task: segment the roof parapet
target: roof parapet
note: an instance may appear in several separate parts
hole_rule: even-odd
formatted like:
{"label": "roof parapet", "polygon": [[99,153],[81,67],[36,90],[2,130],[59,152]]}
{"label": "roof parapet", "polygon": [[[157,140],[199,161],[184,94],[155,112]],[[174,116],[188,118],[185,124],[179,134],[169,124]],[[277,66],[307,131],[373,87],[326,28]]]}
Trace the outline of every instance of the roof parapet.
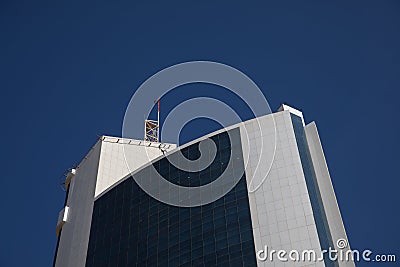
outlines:
{"label": "roof parapet", "polygon": [[283,111],[288,111],[293,114],[300,117],[302,120],[303,127],[304,125],[305,127],[305,122],[304,120],[303,113],[299,110],[285,104],[281,104],[280,108],[279,106],[278,112]]}

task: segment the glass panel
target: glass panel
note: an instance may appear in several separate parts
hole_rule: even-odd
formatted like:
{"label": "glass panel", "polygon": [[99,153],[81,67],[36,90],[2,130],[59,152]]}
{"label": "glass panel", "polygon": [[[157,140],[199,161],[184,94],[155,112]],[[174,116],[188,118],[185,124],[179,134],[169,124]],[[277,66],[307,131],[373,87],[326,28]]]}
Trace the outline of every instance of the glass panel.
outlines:
{"label": "glass panel", "polygon": [[[159,202],[142,191],[133,179],[127,179],[95,201],[86,266],[154,266],[233,265],[256,266],[256,261],[245,175],[243,176],[235,188],[223,197],[214,202],[201,207],[187,208],[179,208]],[[218,178],[225,169],[232,153],[242,155],[240,143],[231,149],[229,135],[225,132],[212,137],[216,144],[218,151],[217,156],[208,168],[198,173],[191,173],[179,170],[164,159],[153,164],[166,179],[177,184],[196,186],[208,183]],[[199,157],[198,144],[194,144],[181,151],[190,159],[195,159]],[[240,141],[240,134],[239,129],[233,129],[231,133]],[[243,159],[236,160],[235,164],[243,168]],[[149,175],[144,169],[138,175]]]}

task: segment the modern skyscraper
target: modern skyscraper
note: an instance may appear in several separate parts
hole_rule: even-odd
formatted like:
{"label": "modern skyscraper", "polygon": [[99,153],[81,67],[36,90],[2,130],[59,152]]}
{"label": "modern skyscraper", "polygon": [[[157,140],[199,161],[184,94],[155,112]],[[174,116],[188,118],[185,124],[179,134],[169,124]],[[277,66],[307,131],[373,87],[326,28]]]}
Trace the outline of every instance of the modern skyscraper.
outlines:
{"label": "modern skyscraper", "polygon": [[[180,147],[176,145],[103,136],[92,148],[76,169],[70,172],[66,180],[67,195],[64,208],[60,213],[57,225],[58,242],[54,262],[55,266],[230,266],[355,266],[353,261],[330,260],[326,255],[322,261],[301,260],[295,261],[282,261],[277,258],[262,260],[258,256],[267,254],[265,246],[272,250],[298,251],[313,250],[318,255],[324,250],[332,249],[347,251],[350,247],[338,245],[337,240],[348,241],[345,231],[315,123],[305,125],[302,112],[282,104],[278,112],[244,122],[202,137]],[[138,182],[155,182],[152,168],[165,179],[182,187],[197,187],[209,184],[220,177],[239,177],[234,183],[229,178],[222,187],[211,189],[216,191],[228,188],[226,194],[212,202],[200,206],[181,205],[170,205],[158,200],[156,195],[166,191],[169,199],[180,199],[180,195],[168,195],[168,188],[158,188],[152,197],[139,186]],[[177,153],[182,153],[186,158],[195,162],[204,152],[211,158],[209,166],[196,172],[179,168],[169,161]],[[210,138],[216,146],[216,153],[212,155],[199,149],[199,143]]]}

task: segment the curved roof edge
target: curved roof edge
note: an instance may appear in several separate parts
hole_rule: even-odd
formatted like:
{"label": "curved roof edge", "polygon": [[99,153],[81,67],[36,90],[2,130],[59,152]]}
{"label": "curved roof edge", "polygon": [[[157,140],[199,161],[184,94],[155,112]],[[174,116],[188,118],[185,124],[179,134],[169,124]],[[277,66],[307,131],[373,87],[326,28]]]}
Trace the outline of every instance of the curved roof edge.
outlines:
{"label": "curved roof edge", "polygon": [[258,117],[226,127],[210,133],[193,140],[175,148],[165,153],[165,154],[155,158],[147,163],[143,165],[119,180],[110,186],[105,190],[94,198],[96,200],[100,198],[111,190],[119,184],[129,178],[133,175],[146,168],[152,164],[172,154],[189,146],[216,135],[230,130],[241,126],[254,121],[265,117],[270,116],[279,112],[288,111],[293,114],[301,117],[304,126],[304,120],[303,115],[301,111],[289,106],[285,104],[282,104],[277,112],[264,115],[265,116]]}

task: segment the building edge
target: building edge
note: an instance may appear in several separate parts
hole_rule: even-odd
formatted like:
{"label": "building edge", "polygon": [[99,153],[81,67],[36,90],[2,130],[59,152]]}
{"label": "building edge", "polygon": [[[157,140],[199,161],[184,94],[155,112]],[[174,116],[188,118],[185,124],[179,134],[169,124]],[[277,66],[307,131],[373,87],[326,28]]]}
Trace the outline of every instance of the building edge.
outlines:
{"label": "building edge", "polygon": [[[315,122],[311,122],[304,127],[305,132],[313,165],[320,194],[324,208],[326,212],[326,217],[333,242],[334,249],[338,251],[342,250],[345,254],[350,248],[350,247],[342,218],[332,182],[323,150],[317,127]],[[339,266],[355,266],[354,261],[338,261]],[[342,239],[346,240],[346,248],[339,248],[337,242]]]}

